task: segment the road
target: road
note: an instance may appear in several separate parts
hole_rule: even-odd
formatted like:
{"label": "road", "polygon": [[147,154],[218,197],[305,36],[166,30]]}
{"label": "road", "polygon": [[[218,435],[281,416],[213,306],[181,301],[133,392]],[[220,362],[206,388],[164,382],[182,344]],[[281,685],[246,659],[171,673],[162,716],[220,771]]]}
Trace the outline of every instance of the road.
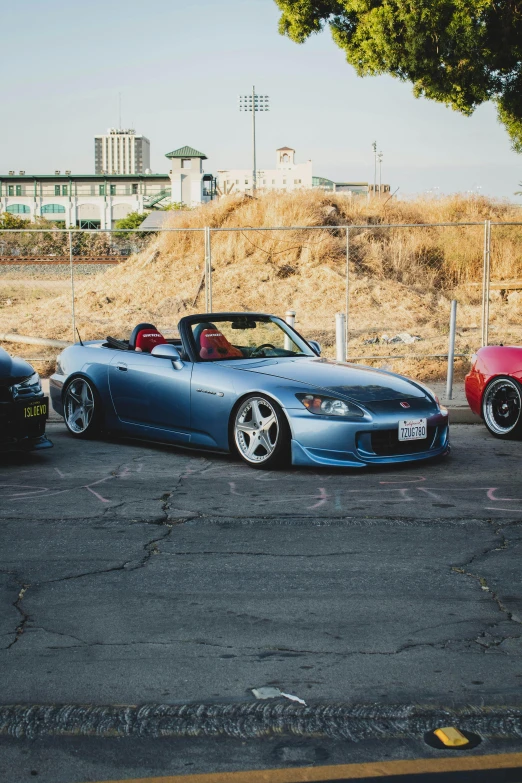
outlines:
{"label": "road", "polygon": [[119,704],[253,701],[252,688],[273,684],[311,704],[325,702],[448,705],[522,705],[522,576],[520,571],[522,506],[521,443],[493,440],[481,426],[453,426],[451,457],[435,463],[357,471],[290,470],[266,473],[247,468],[230,457],[120,440],[73,441],[59,422],[48,425],[55,449],[0,462],[0,664],[3,704]]}

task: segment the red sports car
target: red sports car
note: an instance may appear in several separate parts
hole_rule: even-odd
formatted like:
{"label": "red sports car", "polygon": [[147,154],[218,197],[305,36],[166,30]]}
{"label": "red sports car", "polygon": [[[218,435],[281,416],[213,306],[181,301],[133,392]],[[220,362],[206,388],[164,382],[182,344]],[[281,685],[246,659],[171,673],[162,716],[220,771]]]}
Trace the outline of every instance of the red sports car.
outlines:
{"label": "red sports car", "polygon": [[472,367],[465,379],[465,392],[471,410],[483,418],[487,428],[495,436],[501,438],[513,438],[522,437],[522,348],[511,346],[490,346],[479,349],[472,357]]}

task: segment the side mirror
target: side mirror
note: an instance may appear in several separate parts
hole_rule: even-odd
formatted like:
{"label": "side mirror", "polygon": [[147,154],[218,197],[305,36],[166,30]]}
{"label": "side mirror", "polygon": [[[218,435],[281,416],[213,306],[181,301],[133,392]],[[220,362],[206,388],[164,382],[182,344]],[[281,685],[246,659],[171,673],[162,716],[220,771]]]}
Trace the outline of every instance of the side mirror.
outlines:
{"label": "side mirror", "polygon": [[314,340],[308,340],[308,342],[314,352],[319,356],[321,355],[321,346],[319,342]]}
{"label": "side mirror", "polygon": [[183,365],[179,351],[174,345],[167,343],[157,345],[152,349],[151,354],[156,357],[170,359],[172,362],[175,369],[181,369]]}

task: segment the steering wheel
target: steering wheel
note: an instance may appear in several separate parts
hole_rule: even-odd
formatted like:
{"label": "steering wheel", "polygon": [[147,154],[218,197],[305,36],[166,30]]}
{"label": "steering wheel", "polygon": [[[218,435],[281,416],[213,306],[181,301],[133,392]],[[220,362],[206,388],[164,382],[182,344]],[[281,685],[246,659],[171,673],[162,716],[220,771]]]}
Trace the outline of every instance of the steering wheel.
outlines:
{"label": "steering wheel", "polygon": [[274,350],[278,350],[271,344],[267,343],[256,347],[252,352],[250,355],[250,359],[257,355],[257,353],[265,348],[270,348]]}

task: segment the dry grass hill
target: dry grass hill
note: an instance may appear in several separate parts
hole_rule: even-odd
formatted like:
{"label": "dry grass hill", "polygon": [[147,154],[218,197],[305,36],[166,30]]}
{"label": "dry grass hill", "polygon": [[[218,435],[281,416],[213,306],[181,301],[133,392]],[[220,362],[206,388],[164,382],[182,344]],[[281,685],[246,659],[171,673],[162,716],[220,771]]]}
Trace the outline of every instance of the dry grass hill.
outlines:
{"label": "dry grass hill", "polygon": [[[457,351],[467,353],[479,346],[484,226],[426,227],[430,223],[522,220],[518,207],[480,197],[457,197],[411,201],[354,199],[315,190],[294,194],[271,194],[257,198],[229,197],[194,210],[172,213],[172,227],[190,229],[208,226],[223,229],[240,227],[242,231],[223,231],[212,233],[213,310],[251,309],[283,314],[289,308],[297,310],[297,329],[322,341],[326,355],[333,355],[335,313],[344,309],[346,256],[345,225],[364,226],[350,231],[350,355],[355,357],[445,353],[447,346],[449,303],[453,297],[459,301]],[[204,258],[204,233],[185,231],[154,235],[144,250],[119,266],[76,280],[76,321],[83,339],[127,335],[135,323],[148,320],[172,335],[180,316],[204,310],[204,292],[201,287]],[[70,293],[49,284],[43,296],[30,300],[13,292],[8,301],[0,277],[0,331],[71,339]],[[522,225],[492,228],[492,278],[499,281],[522,280]],[[492,290],[491,313],[491,341],[522,342],[521,291]],[[368,363],[389,365],[394,370],[426,378],[443,376],[444,364],[435,360],[379,359]],[[423,338],[413,345],[368,344],[364,341],[386,334],[391,337],[403,331]],[[314,231],[247,231],[246,227],[328,226]],[[388,223],[412,225],[408,228],[380,228]],[[468,363],[462,360],[459,370],[462,374]]]}

